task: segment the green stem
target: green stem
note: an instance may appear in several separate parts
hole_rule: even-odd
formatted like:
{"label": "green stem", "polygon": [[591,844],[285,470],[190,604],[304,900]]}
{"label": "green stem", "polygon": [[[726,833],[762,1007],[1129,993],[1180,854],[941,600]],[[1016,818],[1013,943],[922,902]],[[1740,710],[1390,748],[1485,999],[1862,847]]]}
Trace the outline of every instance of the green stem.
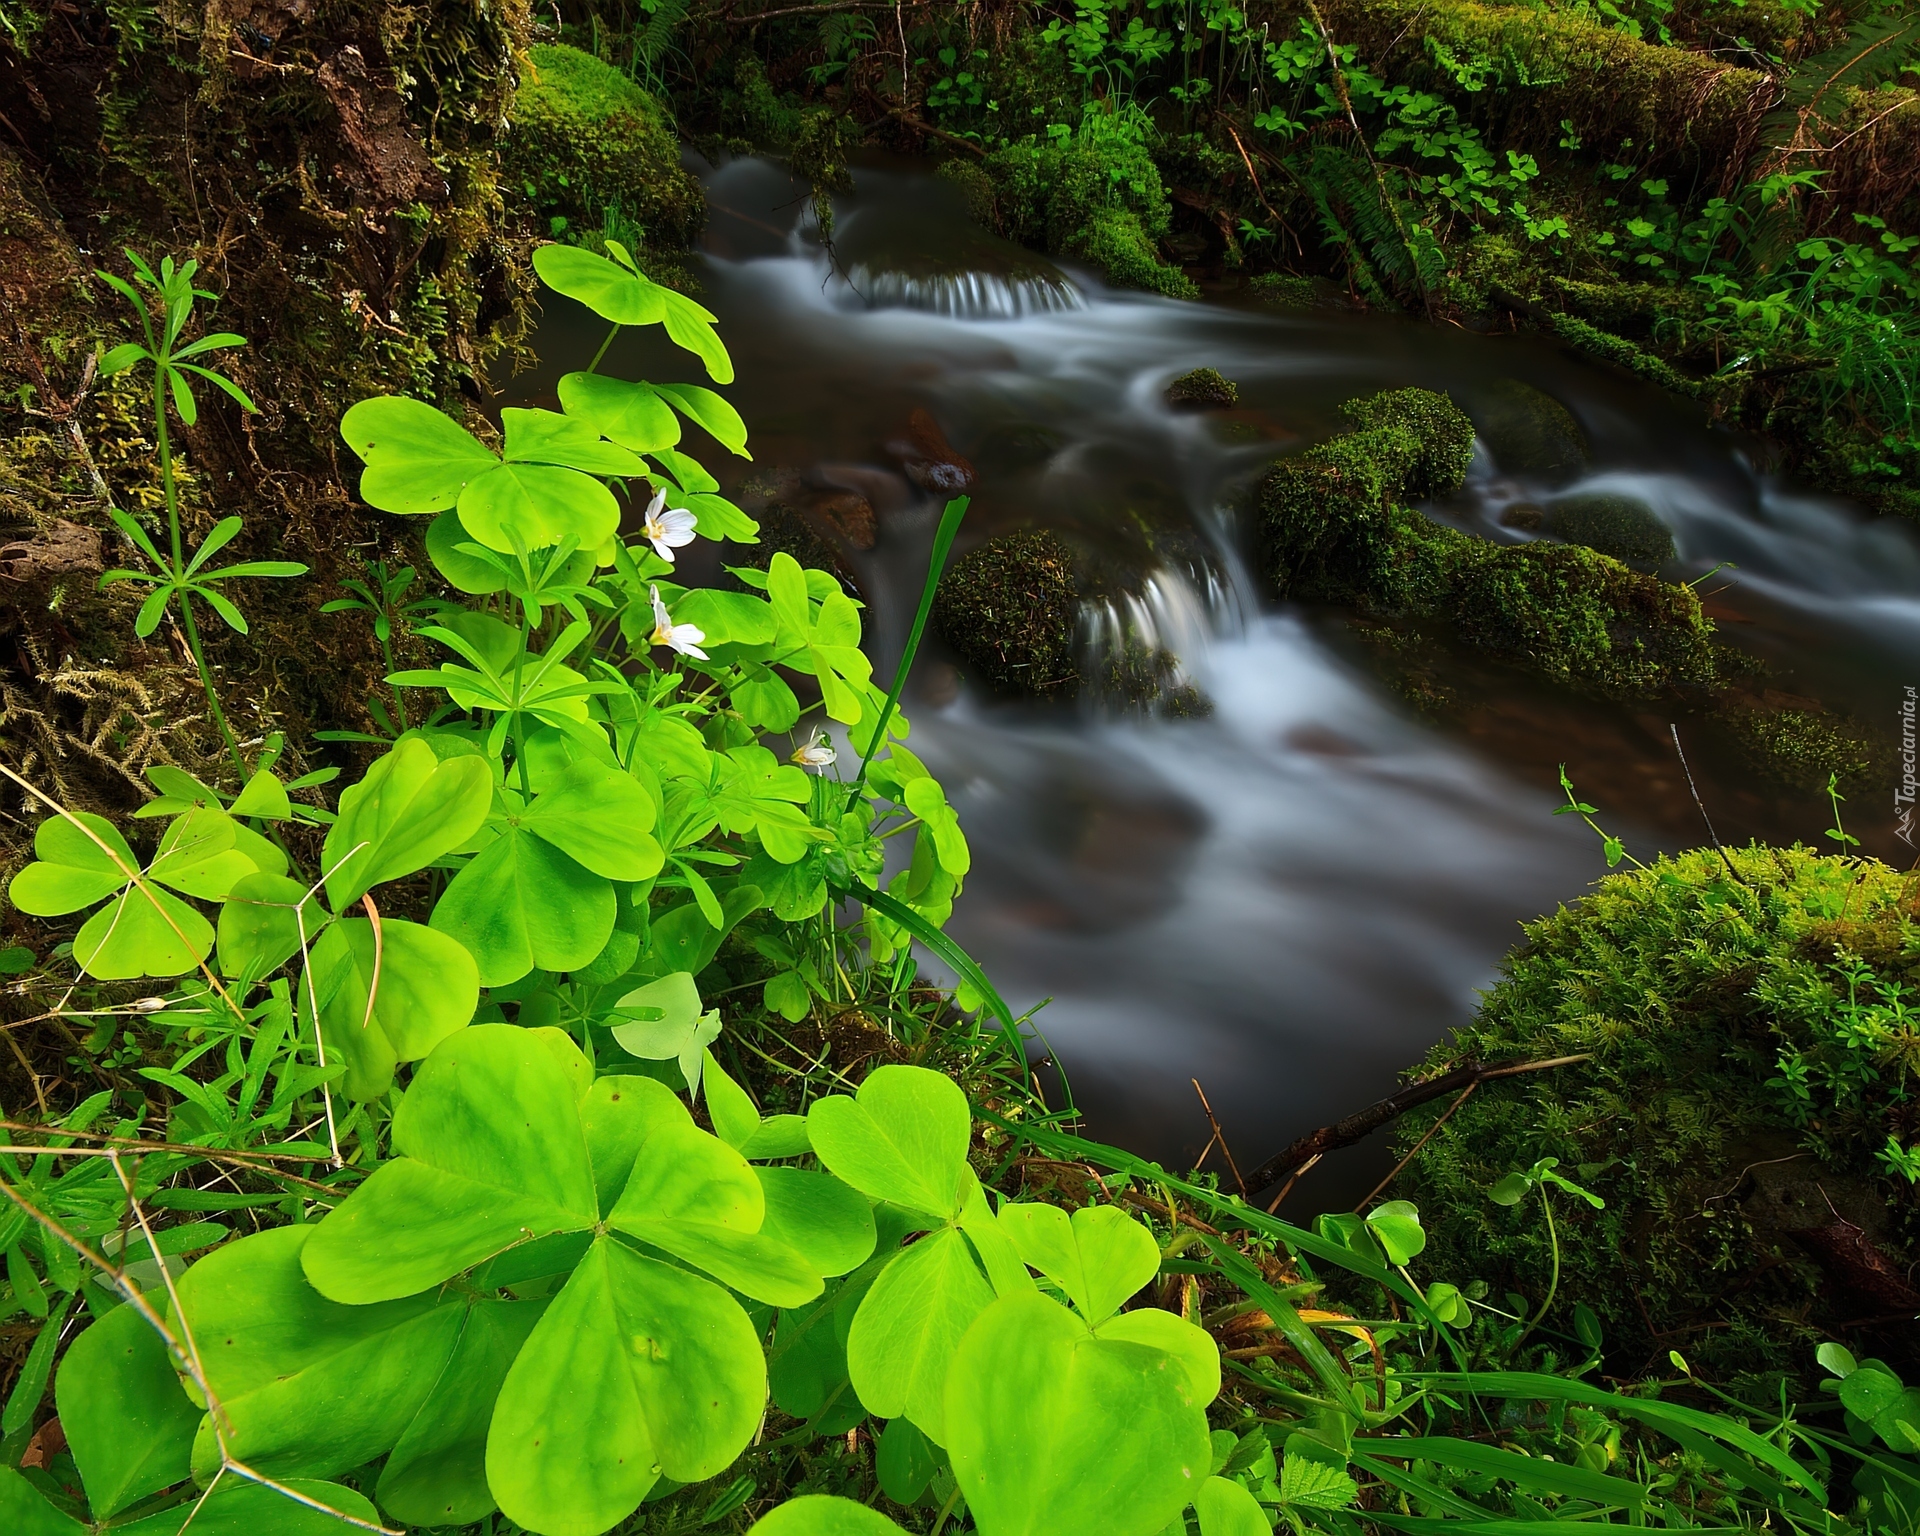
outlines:
{"label": "green stem", "polygon": [[1541,1194],[1551,1249],[1551,1269],[1549,1289],[1539,1309],[1523,1331],[1513,1348],[1517,1351],[1519,1347],[1544,1319],[1555,1297],[1560,1276],[1560,1256],[1551,1205],[1551,1198],[1544,1182],[1538,1186]]}
{"label": "green stem", "polygon": [[[408,716],[402,693],[398,685],[390,685],[390,692],[395,708],[395,719],[401,731],[405,731],[409,726]],[[390,641],[382,638],[380,642],[386,671],[390,675],[396,671]],[[391,627],[392,621],[390,615],[388,621]]]}
{"label": "green stem", "polygon": [[599,365],[613,341],[623,328],[621,324],[616,323],[612,328],[589,364],[585,371],[590,374],[596,372]]}
{"label": "green stem", "polygon": [[939,1512],[932,1530],[933,1536],[939,1536],[955,1506],[960,1496],[960,1489],[957,1485],[943,1504]]}
{"label": "green stem", "polygon": [[[171,454],[164,370],[157,367],[155,373],[154,400],[157,445],[161,466],[173,569],[171,574],[177,579],[184,566],[176,482]],[[183,590],[177,594],[183,631],[207,699],[210,713],[227,746],[242,783],[248,774],[235,736],[224,715],[199,638],[187,593]]]}

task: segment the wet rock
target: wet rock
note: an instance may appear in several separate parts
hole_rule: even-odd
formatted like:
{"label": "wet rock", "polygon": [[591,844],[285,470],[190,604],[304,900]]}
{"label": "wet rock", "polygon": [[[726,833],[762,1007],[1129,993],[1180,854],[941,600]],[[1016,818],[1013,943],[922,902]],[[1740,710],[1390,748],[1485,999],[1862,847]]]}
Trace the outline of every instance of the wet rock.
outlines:
{"label": "wet rock", "polygon": [[1479,434],[1503,472],[1559,483],[1578,475],[1590,461],[1586,437],[1567,408],[1551,396],[1517,380],[1505,379],[1474,392],[1469,402],[1469,413]]}
{"label": "wet rock", "polygon": [[1238,403],[1238,386],[1211,368],[1197,368],[1175,378],[1166,387],[1165,398],[1169,406],[1176,410],[1229,409]]}
{"label": "wet rock", "polygon": [[1502,526],[1530,532],[1538,531],[1542,527],[1545,515],[1540,507],[1529,503],[1516,503],[1504,509],[1498,520]]}
{"label": "wet rock", "polygon": [[1350,403],[1343,409],[1361,428],[1274,465],[1261,491],[1267,566],[1281,593],[1353,603],[1369,615],[1447,621],[1467,645],[1567,686],[1613,698],[1650,697],[1677,689],[1713,691],[1726,685],[1710,624],[1692,588],[1660,581],[1594,549],[1563,543],[1496,544],[1444,525],[1403,504],[1404,497],[1445,494],[1458,486],[1472,452],[1472,424],[1446,397],[1411,388]]}
{"label": "wet rock", "polygon": [[835,490],[816,496],[808,510],[814,517],[823,519],[855,549],[863,551],[873,549],[877,538],[877,522],[873,508],[867,498],[853,491]]}
{"label": "wet rock", "polygon": [[938,424],[927,410],[917,407],[909,418],[906,437],[887,446],[898,457],[909,478],[923,490],[931,494],[950,497],[963,494],[974,484],[975,474],[972,464],[949,445]]}
{"label": "wet rock", "polygon": [[1034,530],[996,537],[956,562],[940,582],[933,615],[943,637],[976,677],[1002,692],[1059,698],[1073,694],[1080,682],[1074,659],[1079,607],[1073,551],[1059,535],[1047,530]]}
{"label": "wet rock", "polygon": [[1838,776],[1843,791],[1868,778],[1884,754],[1875,745],[1857,735],[1846,718],[1825,712],[1813,700],[1792,700],[1772,694],[1732,701],[1719,713],[1719,722],[1733,738],[1746,762],[1757,772],[1782,786],[1814,795],[1825,789],[1830,774]]}
{"label": "wet rock", "polygon": [[1671,532],[1645,503],[1629,496],[1593,493],[1557,499],[1546,509],[1542,530],[1567,544],[1579,545],[1631,565],[1652,566],[1673,558],[1675,549]]}

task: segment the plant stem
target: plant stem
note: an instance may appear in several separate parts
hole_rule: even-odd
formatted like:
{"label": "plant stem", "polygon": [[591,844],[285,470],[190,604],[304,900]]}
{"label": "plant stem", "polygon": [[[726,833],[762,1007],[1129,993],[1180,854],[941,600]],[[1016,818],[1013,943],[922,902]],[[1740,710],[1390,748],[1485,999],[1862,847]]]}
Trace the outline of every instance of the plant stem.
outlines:
{"label": "plant stem", "polygon": [[585,371],[590,374],[596,372],[599,365],[613,341],[623,328],[621,324],[616,323],[612,328],[589,364]]}
{"label": "plant stem", "polygon": [[[166,382],[163,370],[156,368],[154,390],[156,441],[161,463],[165,504],[168,518],[171,558],[176,579],[183,568],[183,553],[176,484],[172,460],[167,414]],[[190,599],[184,589],[177,594],[183,631],[209,706],[210,714],[224,739],[242,783],[247,779],[246,767],[235,736],[222,710],[191,612]]]}
{"label": "plant stem", "polygon": [[1560,1257],[1555,1226],[1552,1214],[1552,1201],[1545,1182],[1538,1185],[1543,1204],[1551,1251],[1551,1268],[1549,1289],[1539,1309],[1513,1345],[1516,1350],[1539,1325],[1543,1320],[1555,1297],[1560,1276]]}

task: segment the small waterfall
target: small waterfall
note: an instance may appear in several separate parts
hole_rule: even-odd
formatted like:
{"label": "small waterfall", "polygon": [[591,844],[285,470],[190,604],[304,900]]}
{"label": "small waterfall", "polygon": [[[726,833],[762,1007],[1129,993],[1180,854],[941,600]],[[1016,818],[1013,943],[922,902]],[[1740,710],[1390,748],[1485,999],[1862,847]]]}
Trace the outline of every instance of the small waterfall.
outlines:
{"label": "small waterfall", "polygon": [[1242,633],[1246,620],[1236,590],[1209,567],[1197,573],[1164,567],[1148,572],[1137,589],[1085,600],[1080,611],[1082,667],[1087,696],[1108,711],[1188,717],[1211,714],[1212,704],[1195,677],[1215,636]]}
{"label": "small waterfall", "polygon": [[1037,315],[1087,309],[1087,299],[1065,274],[1017,271],[1005,274],[987,271],[941,272],[918,274],[897,270],[875,270],[863,265],[849,271],[847,283],[871,308],[908,308],[956,319],[1012,320]]}

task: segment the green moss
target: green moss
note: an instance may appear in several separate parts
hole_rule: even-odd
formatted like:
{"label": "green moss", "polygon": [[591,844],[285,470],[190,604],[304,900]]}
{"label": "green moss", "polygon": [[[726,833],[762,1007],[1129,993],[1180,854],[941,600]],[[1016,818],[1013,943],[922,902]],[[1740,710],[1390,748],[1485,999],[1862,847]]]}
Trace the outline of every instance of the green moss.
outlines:
{"label": "green moss", "polygon": [[995,226],[995,187],[993,179],[973,160],[950,159],[941,163],[935,170],[936,177],[958,189],[970,217],[987,229]]}
{"label": "green moss", "polygon": [[1576,546],[1484,546],[1457,566],[1449,593],[1450,611],[1461,637],[1482,651],[1526,666],[1560,684],[1619,698],[1654,696],[1676,688],[1711,689],[1721,682],[1712,629],[1692,589],[1638,573],[1607,556]]}
{"label": "green moss", "polygon": [[1502,471],[1553,481],[1563,481],[1576,475],[1588,462],[1587,440],[1573,417],[1557,399],[1517,380],[1503,379],[1475,391],[1469,405],[1476,427]]}
{"label": "green moss", "polygon": [[1467,644],[1562,683],[1613,698],[1643,697],[1681,688],[1714,688],[1721,681],[1711,628],[1691,588],[1663,583],[1589,549],[1553,545],[1499,546],[1440,524],[1401,504],[1408,496],[1445,494],[1459,486],[1472,453],[1472,424],[1447,397],[1411,388],[1351,402],[1342,408],[1361,428],[1275,464],[1261,490],[1267,569],[1282,594],[1350,602],[1372,613],[1449,620]]}
{"label": "green moss", "polygon": [[1249,279],[1246,290],[1265,307],[1283,313],[1345,308],[1344,298],[1333,292],[1324,279],[1279,273],[1266,273]]}
{"label": "green moss", "polygon": [[1831,774],[1838,774],[1843,790],[1867,777],[1880,756],[1872,744],[1846,731],[1833,716],[1793,707],[1770,709],[1743,703],[1729,706],[1718,716],[1755,769],[1784,786],[1810,793],[1823,791]]}
{"label": "green moss", "polygon": [[[1445,396],[1409,388],[1349,402],[1342,411],[1363,427],[1279,462],[1270,471],[1261,491],[1267,569],[1282,594],[1375,602],[1391,612],[1419,606],[1452,558],[1426,544],[1446,542],[1440,529],[1431,539],[1396,512],[1401,498],[1456,490],[1472,457],[1472,424]],[[1438,528],[1412,513],[1419,524]]]}
{"label": "green moss", "polygon": [[933,614],[946,641],[978,677],[1000,691],[1047,696],[1069,696],[1080,683],[1074,660],[1079,604],[1072,549],[1053,531],[1035,530],[997,537],[959,560],[941,580]]}
{"label": "green moss", "polygon": [[1237,385],[1212,368],[1197,368],[1177,377],[1168,384],[1164,393],[1168,404],[1174,408],[1223,409],[1236,405],[1238,401]]}
{"label": "green moss", "polygon": [[1460,489],[1472,460],[1474,431],[1472,422],[1447,395],[1416,388],[1384,392],[1343,404],[1342,413],[1366,429],[1397,428],[1410,433],[1417,448],[1400,472],[1402,493],[1412,497],[1447,496]]}
{"label": "green moss", "polygon": [[1592,493],[1559,498],[1547,506],[1542,525],[1545,532],[1567,544],[1582,546],[1631,565],[1655,565],[1673,558],[1675,551],[1672,533],[1643,501],[1623,495]]}
{"label": "green moss", "polygon": [[[1659,46],[1572,13],[1515,5],[1486,5],[1467,0],[1331,0],[1320,9],[1334,38],[1358,48],[1363,61],[1392,81],[1439,92],[1470,113],[1498,114],[1502,140],[1511,146],[1553,153],[1570,128],[1590,149],[1643,164],[1647,156],[1711,165],[1744,154],[1754,102],[1772,88],[1766,75],[1677,47]],[[1507,90],[1465,90],[1440,58],[1441,51],[1475,65]]]}
{"label": "green moss", "polygon": [[[1430,1055],[1424,1072],[1465,1063],[1591,1056],[1547,1072],[1486,1082],[1436,1130],[1445,1099],[1405,1117],[1397,1134],[1408,1149],[1428,1134],[1395,1191],[1418,1202],[1430,1236],[1427,1274],[1542,1300],[1552,1264],[1537,1198],[1515,1208],[1492,1205],[1484,1192],[1498,1178],[1548,1155],[1607,1202],[1603,1211],[1563,1198],[1555,1206],[1563,1269],[1549,1326],[1572,1334],[1571,1305],[1583,1300],[1600,1315],[1615,1368],[1632,1372],[1677,1346],[1703,1374],[1726,1375],[1776,1368],[1810,1372],[1812,1346],[1835,1322],[1885,1311],[1821,1270],[1816,1232],[1843,1218],[1859,1225],[1902,1275],[1920,1254],[1920,1198],[1875,1157],[1891,1134],[1908,1146],[1920,1130],[1910,1032],[1855,1051],[1844,1040],[1883,999],[1875,984],[1848,982],[1835,962],[1843,950],[1861,958],[1881,985],[1920,983],[1920,879],[1869,860],[1826,858],[1803,848],[1730,851],[1739,884],[1711,848],[1660,860],[1648,870],[1604,878],[1595,893],[1525,928],[1526,939],[1472,1022]],[[1806,1098],[1787,1084],[1804,1077]]]}
{"label": "green moss", "polygon": [[1043,144],[1031,137],[999,149],[982,164],[995,187],[999,229],[1010,237],[1054,254],[1082,259],[1099,268],[1113,285],[1155,291],[1177,298],[1196,298],[1198,290],[1180,270],[1162,261],[1156,244],[1169,227],[1172,212],[1159,173],[1143,146],[1115,139]]}
{"label": "green moss", "polygon": [[704,221],[704,198],[697,182],[680,166],[678,145],[668,119],[658,104],[626,75],[582,51],[562,45],[542,45],[529,51],[533,69],[514,101],[507,147],[508,170],[524,183],[528,196],[543,212],[573,221],[598,222],[604,209],[615,206],[644,230],[652,243],[684,246]]}
{"label": "green moss", "polygon": [[1712,387],[1705,381],[1682,375],[1664,360],[1621,338],[1569,315],[1559,314],[1552,318],[1552,330],[1583,351],[1635,373],[1661,387],[1682,395],[1699,396],[1710,393]]}

